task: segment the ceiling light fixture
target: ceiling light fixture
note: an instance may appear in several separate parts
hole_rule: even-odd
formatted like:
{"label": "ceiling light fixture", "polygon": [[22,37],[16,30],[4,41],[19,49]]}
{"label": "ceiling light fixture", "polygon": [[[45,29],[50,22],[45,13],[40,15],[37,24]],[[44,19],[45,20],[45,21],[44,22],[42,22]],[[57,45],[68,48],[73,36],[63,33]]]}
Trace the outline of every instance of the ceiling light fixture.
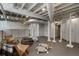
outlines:
{"label": "ceiling light fixture", "polygon": [[42,11],[45,11],[47,9],[43,8],[42,7]]}
{"label": "ceiling light fixture", "polygon": [[79,18],[75,18],[71,19],[72,22],[76,22],[78,19]]}
{"label": "ceiling light fixture", "polygon": [[2,18],[4,18],[2,14],[1,17]]}
{"label": "ceiling light fixture", "polygon": [[9,19],[9,16],[7,16],[7,19]]}
{"label": "ceiling light fixture", "polygon": [[29,16],[26,16],[27,19]]}

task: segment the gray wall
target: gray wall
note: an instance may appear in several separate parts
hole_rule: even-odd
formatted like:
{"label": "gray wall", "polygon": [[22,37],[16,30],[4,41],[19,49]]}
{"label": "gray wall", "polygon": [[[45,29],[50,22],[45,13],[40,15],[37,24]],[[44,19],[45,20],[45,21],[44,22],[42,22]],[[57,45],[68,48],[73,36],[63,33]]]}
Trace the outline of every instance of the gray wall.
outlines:
{"label": "gray wall", "polygon": [[[72,30],[71,29],[72,37],[72,41],[75,42],[79,43],[79,19],[75,19],[77,20],[73,19],[71,24]],[[69,23],[70,25],[69,21],[70,20],[66,21],[67,22],[63,24],[63,29],[62,27],[63,31],[62,29],[63,34],[62,32],[63,35],[63,38],[68,41],[69,41]]]}
{"label": "gray wall", "polygon": [[44,30],[45,32],[44,28],[44,24],[39,24],[39,36],[44,36]]}
{"label": "gray wall", "polygon": [[[34,38],[35,36],[48,36],[48,24],[47,23],[44,23],[44,24],[43,23],[39,23],[39,24],[33,24],[33,26],[32,25],[26,26],[30,28],[25,30],[23,29],[22,30],[20,29],[20,30],[14,29],[14,30],[10,30],[8,29],[8,30],[4,30],[4,31],[6,35],[13,35],[14,37],[28,37],[29,36],[29,29],[30,29],[31,32],[32,34],[32,30],[34,30]],[[54,30],[54,24],[53,23],[51,24],[51,33],[50,34],[53,39],[53,30]],[[16,25],[17,28],[19,27]],[[17,39],[20,39],[20,38],[17,38]],[[39,33],[37,33],[39,31]],[[0,33],[1,34],[1,33]],[[1,36],[1,35],[0,36]],[[1,37],[0,37],[1,38]]]}
{"label": "gray wall", "polygon": [[[39,27],[40,31],[40,36],[48,36],[48,24],[46,23],[47,24],[42,24],[38,25],[41,27]],[[53,34],[54,27],[54,24],[52,22],[51,27],[51,33],[50,34],[53,39],[54,32]]]}
{"label": "gray wall", "polygon": [[2,39],[1,37],[1,34],[2,32],[0,30],[0,43]]}
{"label": "gray wall", "polygon": [[[23,26],[21,23],[16,23],[17,22],[13,23],[13,22],[10,23],[9,21],[8,23],[4,23],[5,24],[5,26],[7,29],[5,29],[3,28],[4,30],[3,31],[4,31],[4,35],[13,35],[16,38],[18,39],[18,37],[28,37],[29,36],[29,29],[26,28],[26,26]],[[0,21],[0,28],[2,28],[1,23],[3,23],[3,22]],[[0,31],[0,41],[1,41],[1,31]],[[25,27],[26,29],[24,29]],[[13,27],[12,27],[13,26]],[[13,28],[13,29],[12,28]]]}
{"label": "gray wall", "polygon": [[30,31],[30,37],[34,39],[35,40],[37,40],[37,38],[39,35],[39,23],[30,23],[29,27]]}

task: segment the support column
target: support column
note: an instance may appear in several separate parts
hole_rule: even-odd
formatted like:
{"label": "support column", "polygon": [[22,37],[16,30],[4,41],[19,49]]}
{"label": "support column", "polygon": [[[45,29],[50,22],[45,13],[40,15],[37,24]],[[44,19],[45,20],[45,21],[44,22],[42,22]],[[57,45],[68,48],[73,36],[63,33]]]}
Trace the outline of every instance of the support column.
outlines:
{"label": "support column", "polygon": [[30,24],[30,37],[33,38],[33,24]]}
{"label": "support column", "polygon": [[71,37],[72,31],[71,32],[72,29],[71,24],[72,26],[71,21],[71,13],[70,15],[70,20],[69,24],[70,22],[69,31],[69,44],[67,44],[67,47],[72,48],[73,48],[72,41],[72,35]]}
{"label": "support column", "polygon": [[38,41],[39,33],[39,23],[35,24],[37,25],[37,39]]}
{"label": "support column", "polygon": [[61,22],[60,33],[60,38],[59,42],[62,42],[62,20]]}
{"label": "support column", "polygon": [[55,35],[55,22],[54,25],[54,32],[53,30],[54,34],[52,42],[56,42]]}
{"label": "support column", "polygon": [[50,42],[51,41],[50,36],[50,34],[51,30],[50,32],[51,24],[49,20],[48,23],[48,40],[46,40]]}
{"label": "support column", "polygon": [[51,30],[50,32],[51,27],[51,23],[53,20],[54,8],[53,4],[47,3],[46,5],[49,17],[48,26],[48,41],[51,41],[50,36]]}
{"label": "support column", "polygon": [[37,25],[37,36],[39,36],[39,22]]}

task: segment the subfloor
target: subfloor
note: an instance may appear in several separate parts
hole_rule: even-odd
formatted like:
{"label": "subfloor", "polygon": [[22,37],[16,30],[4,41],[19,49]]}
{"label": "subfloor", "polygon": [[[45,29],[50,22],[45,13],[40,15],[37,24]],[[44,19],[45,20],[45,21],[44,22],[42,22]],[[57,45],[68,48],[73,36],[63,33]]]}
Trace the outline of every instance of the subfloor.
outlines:
{"label": "subfloor", "polygon": [[[34,42],[34,44],[30,47],[30,51],[29,56],[79,56],[79,44],[75,43],[73,43],[74,47],[75,48],[70,48],[66,47],[66,46],[68,42],[64,40],[62,41],[64,42],[60,43],[58,42],[59,38],[56,39],[57,42],[55,43],[51,42],[47,42],[47,38],[45,37],[40,37],[38,42]],[[49,44],[54,48],[50,49],[48,55],[47,53],[43,53],[37,54],[37,50],[35,49],[36,45],[37,47],[40,42],[43,43],[41,42]]]}

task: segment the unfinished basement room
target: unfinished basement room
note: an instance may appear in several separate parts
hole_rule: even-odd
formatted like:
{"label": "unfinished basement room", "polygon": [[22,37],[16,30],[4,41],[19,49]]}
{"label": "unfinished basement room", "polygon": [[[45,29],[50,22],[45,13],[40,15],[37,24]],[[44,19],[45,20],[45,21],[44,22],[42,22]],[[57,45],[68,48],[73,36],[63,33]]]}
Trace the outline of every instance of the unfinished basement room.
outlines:
{"label": "unfinished basement room", "polygon": [[79,56],[79,3],[0,3],[0,56]]}

